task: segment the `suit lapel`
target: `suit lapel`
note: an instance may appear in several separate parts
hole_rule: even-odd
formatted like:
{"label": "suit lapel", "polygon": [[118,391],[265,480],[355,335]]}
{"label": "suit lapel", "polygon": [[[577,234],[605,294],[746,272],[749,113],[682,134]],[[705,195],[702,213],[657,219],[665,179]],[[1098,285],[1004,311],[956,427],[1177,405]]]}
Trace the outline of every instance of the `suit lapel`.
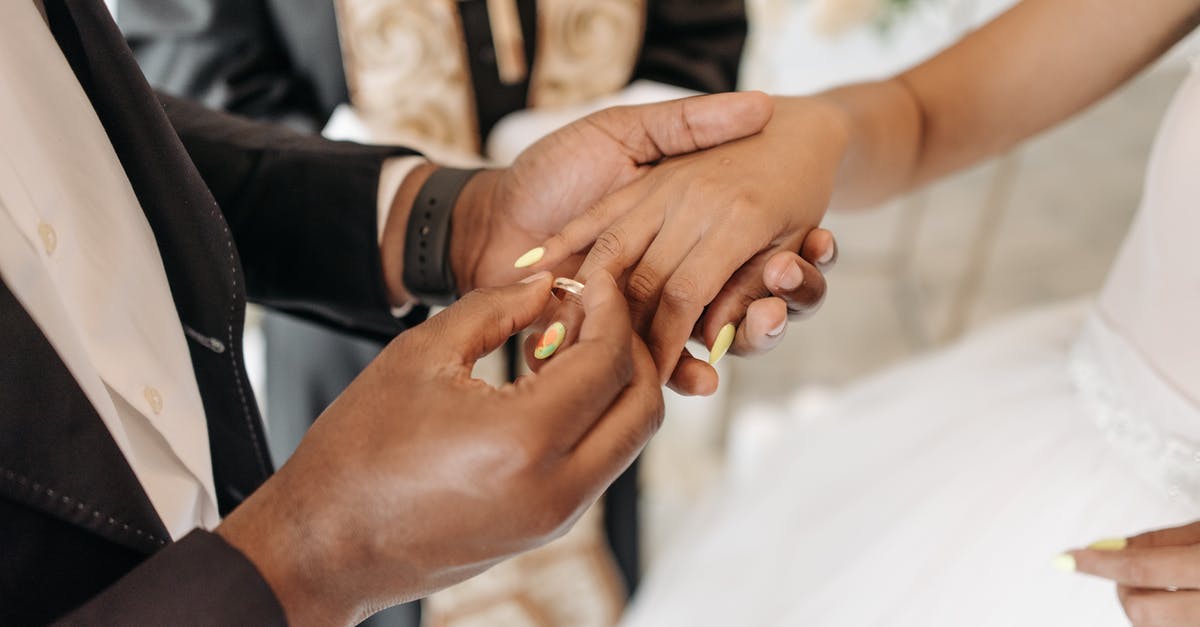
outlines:
{"label": "suit lapel", "polygon": [[[207,416],[218,501],[224,515],[267,478],[271,467],[241,359],[240,346],[245,299],[239,262],[224,219],[128,50],[105,7],[99,1],[46,0],[46,11],[53,31],[105,127],[155,235],[181,321],[192,336],[189,349]],[[111,434],[48,340],[5,284],[0,285],[0,409],[0,497],[43,511],[134,550],[151,553],[171,540],[168,533]]]}
{"label": "suit lapel", "polygon": [[47,15],[53,32],[103,124],[154,233],[180,319],[190,336],[189,347],[207,418],[217,497],[222,514],[226,514],[269,476],[271,465],[259,416],[241,358],[241,341],[245,309],[244,281],[237,252],[223,215],[180,141],[157,96],[148,84],[104,4],[97,0],[46,0]]}
{"label": "suit lapel", "polygon": [[106,426],[40,329],[8,289],[0,282],[0,377],[0,485],[0,495],[99,533],[108,539],[138,551],[154,552],[171,538]]}

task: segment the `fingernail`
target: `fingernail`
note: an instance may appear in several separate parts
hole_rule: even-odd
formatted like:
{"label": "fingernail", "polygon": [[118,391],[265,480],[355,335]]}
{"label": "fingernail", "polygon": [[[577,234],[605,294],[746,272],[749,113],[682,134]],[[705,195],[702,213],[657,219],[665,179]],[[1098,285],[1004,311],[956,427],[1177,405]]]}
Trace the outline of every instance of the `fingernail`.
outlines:
{"label": "fingernail", "polygon": [[834,246],[830,246],[828,250],[818,259],[817,264],[826,264],[830,262],[833,258],[835,254],[836,250]]}
{"label": "fingernail", "polygon": [[708,361],[709,365],[715,365],[726,353],[732,344],[735,334],[735,326],[730,323],[722,327],[710,350],[710,355]]}
{"label": "fingernail", "polygon": [[528,267],[540,261],[544,255],[545,251],[545,247],[537,247],[530,250],[519,257],[514,264],[514,267],[519,269]]}
{"label": "fingernail", "polygon": [[1125,549],[1129,543],[1126,538],[1121,537],[1119,538],[1108,538],[1099,540],[1090,544],[1087,548],[1095,550],[1108,551],[1119,551]]}
{"label": "fingernail", "polygon": [[778,280],[780,288],[784,290],[792,290],[796,289],[802,285],[804,280],[804,274],[802,268],[794,262],[789,264],[787,268],[782,272]]}
{"label": "fingernail", "polygon": [[767,336],[773,338],[780,336],[786,328],[787,324],[787,320],[784,320],[775,328],[771,330],[766,333]]}
{"label": "fingernail", "polygon": [[545,271],[541,271],[520,280],[519,283],[524,284],[529,284],[537,282],[543,280],[549,276],[551,272]]}
{"label": "fingernail", "polygon": [[1052,566],[1057,570],[1064,572],[1074,572],[1076,569],[1076,562],[1074,556],[1066,553],[1056,555],[1052,561]]}
{"label": "fingernail", "polygon": [[541,360],[546,359],[553,355],[561,345],[565,337],[565,325],[561,322],[555,322],[546,329],[539,340],[534,352],[534,358]]}

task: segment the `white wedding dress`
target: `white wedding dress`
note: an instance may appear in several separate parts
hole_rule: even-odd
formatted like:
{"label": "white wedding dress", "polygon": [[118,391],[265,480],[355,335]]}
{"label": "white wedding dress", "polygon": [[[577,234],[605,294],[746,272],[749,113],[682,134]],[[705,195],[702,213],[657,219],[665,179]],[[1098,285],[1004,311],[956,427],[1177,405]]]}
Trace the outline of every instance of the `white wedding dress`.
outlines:
{"label": "white wedding dress", "polygon": [[1100,539],[1200,519],[1200,69],[1194,68],[1165,119],[1150,164],[1143,205],[1101,295],[1094,302],[1064,305],[1029,314],[978,334],[950,349],[891,371],[850,389],[820,427],[804,426],[779,441],[758,476],[726,485],[679,534],[645,581],[625,621],[628,627],[813,625],[886,627],[1127,625],[1111,583],[1051,569],[1055,554]]}

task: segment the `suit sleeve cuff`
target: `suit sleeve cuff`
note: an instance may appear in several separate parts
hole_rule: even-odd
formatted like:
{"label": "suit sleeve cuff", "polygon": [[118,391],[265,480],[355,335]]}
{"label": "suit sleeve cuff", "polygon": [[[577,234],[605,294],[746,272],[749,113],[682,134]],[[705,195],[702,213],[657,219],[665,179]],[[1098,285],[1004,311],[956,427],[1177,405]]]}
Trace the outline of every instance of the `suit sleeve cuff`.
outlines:
{"label": "suit sleeve cuff", "polygon": [[61,620],[62,625],[287,625],[284,610],[256,567],[239,551],[211,532],[197,529],[159,551],[100,594]]}
{"label": "suit sleeve cuff", "polygon": [[[426,158],[415,156],[406,156],[387,158],[383,163],[380,174],[377,202],[377,244],[381,244],[385,227],[393,204],[393,200],[404,180],[413,170],[427,162]],[[410,302],[398,307],[391,308],[392,315],[397,318],[402,318],[406,316],[414,309],[415,302]]]}

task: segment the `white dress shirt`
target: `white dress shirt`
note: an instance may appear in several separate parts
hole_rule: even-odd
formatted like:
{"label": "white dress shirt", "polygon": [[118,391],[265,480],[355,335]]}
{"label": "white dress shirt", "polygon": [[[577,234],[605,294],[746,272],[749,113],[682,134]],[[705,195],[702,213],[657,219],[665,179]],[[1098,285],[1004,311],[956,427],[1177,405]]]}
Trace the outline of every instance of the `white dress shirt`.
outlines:
{"label": "white dress shirt", "polygon": [[[130,465],[172,538],[179,538],[195,527],[212,528],[219,523],[205,415],[184,334],[152,231],[102,125],[33,1],[0,2],[0,277],[44,333],[95,408]],[[407,171],[419,162],[401,158],[385,164],[386,177],[380,191],[380,224],[385,221],[391,198]]]}

